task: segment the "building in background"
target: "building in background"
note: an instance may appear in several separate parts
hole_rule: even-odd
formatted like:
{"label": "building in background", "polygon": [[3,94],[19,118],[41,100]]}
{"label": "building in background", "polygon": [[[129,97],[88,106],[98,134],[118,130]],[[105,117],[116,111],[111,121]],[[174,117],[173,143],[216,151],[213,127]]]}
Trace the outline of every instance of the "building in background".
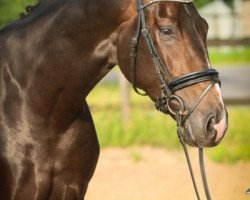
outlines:
{"label": "building in background", "polygon": [[202,17],[206,19],[209,25],[208,39],[228,39],[234,37],[236,35],[234,27],[234,21],[233,12],[231,8],[221,0],[215,0],[210,3],[206,4],[206,5],[199,9],[199,12]]}
{"label": "building in background", "polygon": [[208,39],[231,39],[246,38],[250,38],[250,0],[234,0],[234,4],[233,8],[229,7],[224,1],[220,0],[216,0],[207,4],[199,9],[199,12],[202,17],[206,19],[209,25]]}
{"label": "building in background", "polygon": [[246,38],[250,38],[250,0],[240,1],[242,0],[235,0],[235,1],[237,4],[237,10],[236,10],[238,17],[239,15],[240,27],[241,33],[241,37]]}

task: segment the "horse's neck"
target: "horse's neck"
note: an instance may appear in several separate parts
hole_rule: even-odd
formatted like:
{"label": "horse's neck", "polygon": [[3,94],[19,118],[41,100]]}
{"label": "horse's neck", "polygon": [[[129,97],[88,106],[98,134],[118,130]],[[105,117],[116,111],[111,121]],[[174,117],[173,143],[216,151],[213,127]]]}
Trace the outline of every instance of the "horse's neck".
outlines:
{"label": "horse's neck", "polygon": [[56,70],[59,68],[61,72],[63,68],[65,73],[57,74],[57,76],[62,75],[67,76],[74,73],[74,69],[79,77],[81,74],[81,83],[84,94],[87,95],[93,86],[117,63],[116,52],[116,41],[118,37],[116,32],[121,22],[119,14],[120,14],[120,9],[126,5],[124,0],[104,0],[93,3],[93,1],[80,0],[75,3],[66,3],[63,5],[52,14],[48,13],[47,20],[34,20],[33,25],[30,25],[31,29],[25,29],[30,33],[27,37],[28,44],[24,44],[26,47],[30,43],[39,47],[37,54],[43,58],[44,63],[40,65],[43,68],[48,67]]}
{"label": "horse's neck", "polygon": [[[119,5],[120,0],[112,0],[114,4],[110,4],[111,0],[105,0],[97,2],[103,5],[80,4],[74,5],[69,3],[62,6],[54,12],[51,10],[47,11],[44,16],[40,13],[33,13],[18,24],[17,31],[6,38],[6,44],[9,54],[9,60],[6,60],[8,71],[15,81],[25,93],[27,101],[27,105],[31,106],[31,110],[43,118],[52,119],[57,117],[60,122],[66,124],[64,117],[66,115],[70,118],[69,121],[72,121],[71,116],[75,117],[81,107],[83,99],[100,79],[117,63],[116,54],[116,48],[115,44],[118,36],[115,31],[119,26]],[[19,70],[19,74],[14,73]],[[106,14],[110,12],[110,15]]]}

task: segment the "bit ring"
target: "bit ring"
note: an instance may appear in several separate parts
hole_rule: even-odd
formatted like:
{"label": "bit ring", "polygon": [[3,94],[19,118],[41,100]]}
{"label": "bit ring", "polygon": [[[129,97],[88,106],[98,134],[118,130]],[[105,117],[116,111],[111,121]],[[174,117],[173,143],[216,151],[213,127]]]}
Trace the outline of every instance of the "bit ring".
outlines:
{"label": "bit ring", "polygon": [[170,103],[171,101],[175,101],[180,105],[181,109],[178,111],[180,115],[186,115],[185,111],[185,107],[183,102],[178,96],[174,95],[172,95],[172,97],[167,99],[166,104],[167,102],[167,108],[170,113],[171,114],[175,116],[177,115],[177,112],[176,112],[171,108]]}

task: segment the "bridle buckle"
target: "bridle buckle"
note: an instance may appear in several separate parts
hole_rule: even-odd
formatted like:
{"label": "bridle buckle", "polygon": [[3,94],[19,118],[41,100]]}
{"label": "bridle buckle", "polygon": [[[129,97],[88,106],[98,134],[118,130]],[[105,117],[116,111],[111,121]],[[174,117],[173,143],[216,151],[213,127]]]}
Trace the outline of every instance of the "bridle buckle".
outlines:
{"label": "bridle buckle", "polygon": [[178,114],[182,117],[184,117],[189,113],[185,110],[180,110]]}

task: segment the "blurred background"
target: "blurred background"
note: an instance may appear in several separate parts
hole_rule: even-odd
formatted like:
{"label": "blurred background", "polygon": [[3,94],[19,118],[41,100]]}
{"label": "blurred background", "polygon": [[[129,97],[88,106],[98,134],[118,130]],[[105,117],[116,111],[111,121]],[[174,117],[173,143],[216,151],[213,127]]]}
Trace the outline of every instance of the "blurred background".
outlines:
{"label": "blurred background", "polygon": [[[232,166],[242,164],[249,166],[250,162],[250,0],[193,0],[201,16],[205,18],[210,25],[207,43],[211,63],[220,73],[222,84],[222,90],[229,114],[229,129],[223,141],[217,146],[206,151],[207,157],[213,162],[220,165],[227,165]],[[118,67],[115,67],[94,89],[88,97],[87,100],[90,106],[97,131],[100,144],[102,149],[117,147],[126,149],[130,148],[150,146],[150,147],[163,149],[167,151],[179,151],[181,148],[176,133],[175,121],[155,110],[154,105],[147,97],[142,97],[138,95],[132,90],[130,85],[120,73]],[[0,0],[0,28],[14,20],[19,18],[20,13],[24,12],[25,8],[28,4],[34,5],[36,2],[32,0]],[[143,153],[140,153],[132,151],[131,156],[132,161],[136,162],[140,161]],[[249,175],[250,173],[250,168],[243,168]],[[242,194],[247,187],[245,184],[241,189]],[[128,197],[125,199],[134,199]]]}

